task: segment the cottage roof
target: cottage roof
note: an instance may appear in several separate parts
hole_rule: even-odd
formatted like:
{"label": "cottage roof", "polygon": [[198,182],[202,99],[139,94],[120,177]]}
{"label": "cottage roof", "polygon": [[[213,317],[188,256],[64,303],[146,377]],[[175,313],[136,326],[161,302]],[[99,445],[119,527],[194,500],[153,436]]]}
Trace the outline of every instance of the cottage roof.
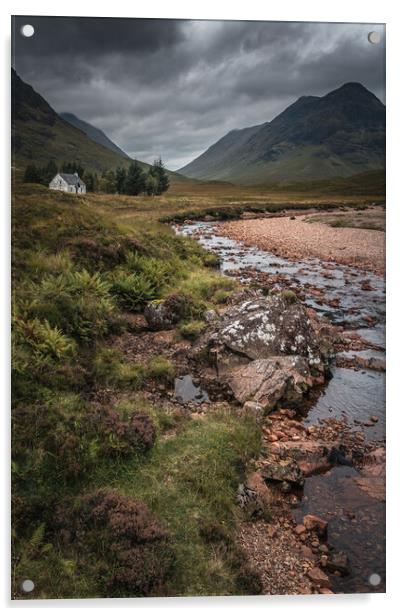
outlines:
{"label": "cottage roof", "polygon": [[82,186],[84,183],[77,174],[61,173],[59,173],[63,180],[67,182],[67,184],[75,186],[76,186],[79,182]]}

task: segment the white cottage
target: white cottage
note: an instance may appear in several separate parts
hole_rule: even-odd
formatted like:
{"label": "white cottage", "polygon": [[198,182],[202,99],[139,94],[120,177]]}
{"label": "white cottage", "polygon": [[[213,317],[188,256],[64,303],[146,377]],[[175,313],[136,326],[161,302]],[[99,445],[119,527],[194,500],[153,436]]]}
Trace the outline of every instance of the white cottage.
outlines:
{"label": "white cottage", "polygon": [[49,188],[53,190],[58,190],[78,194],[82,194],[86,193],[86,186],[79,176],[77,172],[72,174],[66,173],[57,173],[55,177],[51,181],[49,184]]}

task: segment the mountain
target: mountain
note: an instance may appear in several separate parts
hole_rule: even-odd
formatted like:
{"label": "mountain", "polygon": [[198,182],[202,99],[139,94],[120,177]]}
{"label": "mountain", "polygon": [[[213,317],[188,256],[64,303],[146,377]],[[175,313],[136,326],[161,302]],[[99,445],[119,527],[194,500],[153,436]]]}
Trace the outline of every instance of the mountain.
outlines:
{"label": "mountain", "polygon": [[[89,137],[86,132],[63,119],[48,103],[44,98],[18,76],[16,71],[12,68],[12,128],[11,132],[13,161],[17,168],[22,169],[30,164],[44,165],[53,159],[58,165],[70,161],[78,161],[86,170],[101,172],[106,169],[114,169],[119,166],[127,167],[132,160],[124,153],[116,151],[117,146],[113,143],[114,149]],[[178,173],[167,170],[172,183],[179,183],[189,181]],[[140,165],[146,172],[151,165],[138,161]],[[99,133],[104,134],[96,128],[90,127]],[[105,134],[105,139],[109,141]]]}
{"label": "mountain", "polygon": [[129,158],[128,155],[111,140],[107,136],[104,132],[91,124],[82,120],[73,114],[66,112],[62,112],[58,114],[62,119],[84,132],[90,139],[126,158]]}
{"label": "mountain", "polygon": [[351,175],[385,167],[385,106],[376,96],[359,83],[348,83],[322,97],[312,96],[301,97],[270,122],[244,129],[231,131],[193,161],[178,171],[190,177],[205,180],[223,180],[245,185],[260,184],[278,181],[289,182],[351,176]]}

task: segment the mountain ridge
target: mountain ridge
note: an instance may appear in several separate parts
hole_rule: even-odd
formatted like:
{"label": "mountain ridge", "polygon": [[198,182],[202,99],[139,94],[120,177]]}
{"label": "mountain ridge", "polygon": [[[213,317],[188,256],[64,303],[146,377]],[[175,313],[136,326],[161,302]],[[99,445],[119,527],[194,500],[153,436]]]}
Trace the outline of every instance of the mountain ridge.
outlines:
{"label": "mountain ridge", "polygon": [[[59,166],[65,162],[78,161],[87,171],[100,172],[111,169],[115,169],[119,166],[126,167],[133,161],[126,153],[121,154],[89,137],[84,131],[62,118],[51,106],[42,95],[37,92],[31,85],[22,80],[12,67],[11,72],[12,100],[12,123],[11,132],[13,161],[17,169],[22,169],[30,164],[46,165],[50,160],[54,160]],[[168,174],[172,181],[185,182],[189,179],[167,169]],[[136,161],[145,172],[150,168],[149,164],[142,161]],[[91,127],[98,131],[97,127]]]}
{"label": "mountain ridge", "polygon": [[60,112],[58,115],[64,120],[84,132],[89,138],[126,158],[130,158],[126,153],[105,134],[104,131],[92,124],[83,120],[74,114],[69,112]]}
{"label": "mountain ridge", "polygon": [[371,170],[385,168],[385,107],[381,101],[361,84],[351,81],[321,97],[315,96],[302,96],[276,116],[272,121],[238,130],[231,131],[209,147],[206,151],[177,171],[191,177],[204,180],[222,180],[242,184],[262,184],[272,181],[288,181],[315,180],[334,177],[345,177]]}

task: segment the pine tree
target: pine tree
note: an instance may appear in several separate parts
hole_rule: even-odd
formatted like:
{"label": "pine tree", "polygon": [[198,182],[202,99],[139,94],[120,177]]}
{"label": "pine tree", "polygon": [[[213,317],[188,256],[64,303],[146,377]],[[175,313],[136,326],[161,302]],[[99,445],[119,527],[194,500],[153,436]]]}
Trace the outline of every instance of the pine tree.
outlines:
{"label": "pine tree", "polygon": [[69,162],[65,162],[62,164],[61,171],[65,173],[72,173],[70,174],[77,173],[81,177],[83,177],[84,173],[84,169],[79,161],[71,161]]}
{"label": "pine tree", "polygon": [[58,168],[54,160],[50,160],[46,166],[42,169],[41,173],[42,179],[42,183],[47,186],[49,185],[50,181],[54,178],[58,171]]}
{"label": "pine tree", "polygon": [[90,172],[85,172],[82,178],[86,186],[86,191],[89,192],[95,192],[95,176],[97,175]]}
{"label": "pine tree", "polygon": [[127,176],[125,168],[121,167],[117,167],[115,175],[116,179],[116,189],[119,194],[123,194],[125,190],[126,178]]}
{"label": "pine tree", "polygon": [[157,190],[154,194],[160,195],[168,190],[170,184],[168,175],[164,167],[161,157],[155,160],[153,165],[150,170],[150,174],[157,179],[157,183],[158,185]]}
{"label": "pine tree", "polygon": [[42,183],[43,179],[42,178],[42,169],[38,168],[33,164],[32,165],[28,165],[25,170],[24,176],[24,180],[23,181],[27,183]]}
{"label": "pine tree", "polygon": [[145,188],[145,190],[146,194],[150,196],[156,195],[158,190],[159,185],[157,177],[153,175],[150,171],[146,177]]}
{"label": "pine tree", "polygon": [[136,160],[132,163],[131,163],[127,172],[124,189],[124,193],[130,195],[137,195],[145,191],[145,183],[146,179],[145,175]]}
{"label": "pine tree", "polygon": [[116,191],[116,180],[114,170],[110,170],[103,173],[101,178],[99,182],[99,190],[105,193],[114,194]]}

